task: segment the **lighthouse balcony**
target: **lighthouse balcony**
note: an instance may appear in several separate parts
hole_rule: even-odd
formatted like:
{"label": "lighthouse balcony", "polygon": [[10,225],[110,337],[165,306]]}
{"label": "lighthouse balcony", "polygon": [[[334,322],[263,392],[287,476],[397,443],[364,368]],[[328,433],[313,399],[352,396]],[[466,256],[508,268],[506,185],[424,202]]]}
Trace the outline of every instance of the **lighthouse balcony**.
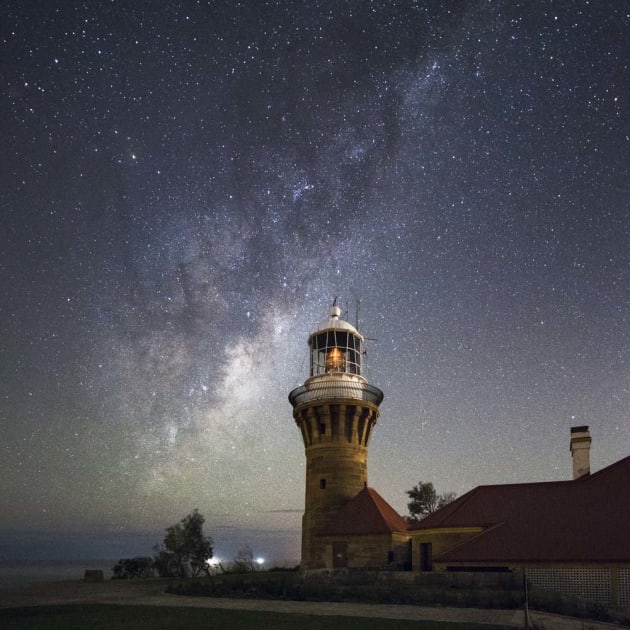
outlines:
{"label": "lighthouse balcony", "polygon": [[306,381],[304,385],[293,390],[289,395],[289,400],[294,408],[304,404],[319,400],[340,399],[360,400],[372,403],[379,406],[383,399],[383,392],[378,388],[367,383],[364,378],[345,374],[334,375],[330,375],[312,377]]}

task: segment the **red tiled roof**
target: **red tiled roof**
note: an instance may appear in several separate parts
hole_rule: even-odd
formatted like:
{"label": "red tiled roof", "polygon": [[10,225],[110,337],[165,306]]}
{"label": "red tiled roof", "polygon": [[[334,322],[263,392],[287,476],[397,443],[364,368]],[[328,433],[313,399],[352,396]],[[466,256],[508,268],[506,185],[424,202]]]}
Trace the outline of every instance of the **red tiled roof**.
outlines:
{"label": "red tiled roof", "polygon": [[433,559],[440,562],[579,561],[630,562],[630,456],[592,475],[573,481],[484,486],[479,486],[410,528],[416,530],[452,527],[483,526],[488,528],[481,534],[449,549]]}
{"label": "red tiled roof", "polygon": [[338,512],[330,523],[319,534],[324,536],[333,535],[367,535],[390,534],[394,532],[403,532],[407,530],[407,523],[374,489],[366,487],[353,498]]}

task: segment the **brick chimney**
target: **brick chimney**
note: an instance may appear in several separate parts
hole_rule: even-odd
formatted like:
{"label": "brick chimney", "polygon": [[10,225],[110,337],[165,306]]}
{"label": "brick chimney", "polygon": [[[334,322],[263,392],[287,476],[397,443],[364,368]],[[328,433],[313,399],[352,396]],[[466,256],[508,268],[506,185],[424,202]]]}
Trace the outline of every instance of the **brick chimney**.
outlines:
{"label": "brick chimney", "polygon": [[572,457],[573,467],[573,480],[578,479],[585,476],[590,475],[590,450],[591,438],[588,426],[571,427],[571,432],[570,449]]}

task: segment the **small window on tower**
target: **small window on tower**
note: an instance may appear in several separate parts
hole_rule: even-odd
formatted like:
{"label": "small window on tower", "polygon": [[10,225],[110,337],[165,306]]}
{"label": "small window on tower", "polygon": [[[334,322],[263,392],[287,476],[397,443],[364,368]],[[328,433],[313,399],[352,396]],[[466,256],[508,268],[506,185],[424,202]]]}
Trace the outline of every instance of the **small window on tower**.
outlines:
{"label": "small window on tower", "polygon": [[321,435],[325,435],[326,431],[326,426],[324,423],[320,423],[320,433]]}
{"label": "small window on tower", "polygon": [[320,489],[326,489],[326,479],[320,479]]}

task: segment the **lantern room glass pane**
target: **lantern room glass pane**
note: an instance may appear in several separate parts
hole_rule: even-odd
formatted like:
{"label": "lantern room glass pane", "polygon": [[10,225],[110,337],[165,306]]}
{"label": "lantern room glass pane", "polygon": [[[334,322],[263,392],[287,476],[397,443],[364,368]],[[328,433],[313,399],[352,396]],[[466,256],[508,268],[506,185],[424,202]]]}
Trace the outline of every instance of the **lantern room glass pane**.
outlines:
{"label": "lantern room glass pane", "polygon": [[338,373],[361,374],[362,343],[360,338],[350,331],[329,330],[315,335],[311,339],[311,358],[310,375],[312,376],[329,373]]}

